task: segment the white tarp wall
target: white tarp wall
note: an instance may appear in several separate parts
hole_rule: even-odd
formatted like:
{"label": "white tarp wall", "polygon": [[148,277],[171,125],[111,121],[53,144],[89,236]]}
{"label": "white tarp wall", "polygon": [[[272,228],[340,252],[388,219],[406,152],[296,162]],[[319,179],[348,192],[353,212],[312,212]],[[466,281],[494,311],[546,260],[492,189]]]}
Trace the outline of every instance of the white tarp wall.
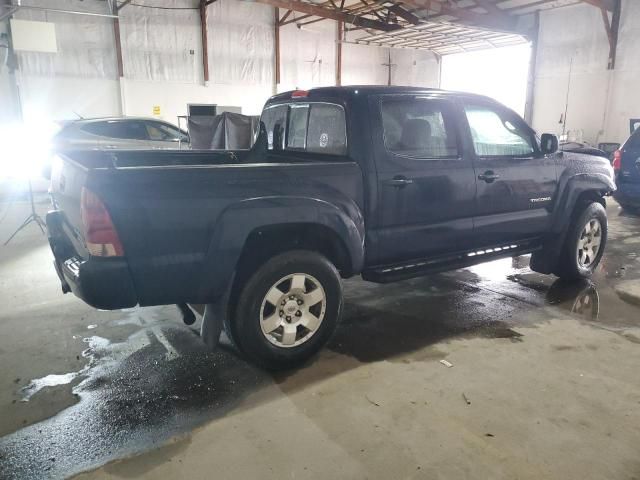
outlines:
{"label": "white tarp wall", "polygon": [[[152,116],[154,106],[160,107],[160,116],[175,123],[177,115],[185,115],[187,103],[216,103],[221,105],[240,106],[245,114],[259,113],[265,100],[276,91],[274,65],[274,8],[265,5],[239,0],[219,0],[208,7],[208,45],[210,82],[205,86],[203,80],[200,22],[197,0],[136,0],[135,4],[173,8],[168,10],[128,5],[120,11],[124,74],[122,82],[118,80],[112,19],[23,9],[14,16],[19,19],[51,22],[55,24],[58,53],[18,52],[20,94],[26,119],[52,118],[57,119],[75,118],[74,111],[83,116],[132,115]],[[326,20],[298,28],[295,24],[282,27],[280,32],[281,78],[277,91],[335,84],[336,66],[336,22]],[[342,84],[387,84],[388,49],[343,44]],[[435,55],[425,51],[391,50],[392,84],[438,86],[439,66]],[[107,13],[107,2],[100,0],[23,0],[22,4]],[[347,34],[348,41],[355,32]]]}
{"label": "white tarp wall", "polygon": [[[130,5],[121,10],[121,29],[125,79],[123,83],[124,113],[128,115],[152,115],[154,105],[160,107],[161,117],[174,122],[177,115],[185,115],[187,103],[212,103],[229,106],[240,106],[245,114],[258,114],[265,100],[273,93],[273,54],[274,50],[273,9],[251,3],[232,0],[220,0],[208,7],[207,17],[210,82],[204,86],[203,77],[200,19],[198,10],[165,10],[146,8]],[[195,6],[197,1],[173,0],[155,0],[146,4],[176,7]]]}
{"label": "white tarp wall", "polygon": [[314,87],[335,85],[336,67],[336,37],[337,23],[332,21],[323,21],[299,28],[293,23],[280,28],[280,69],[281,75],[278,91],[286,91],[294,89],[308,89]]}
{"label": "white tarp wall", "polygon": [[[111,115],[120,113],[119,87],[116,77],[116,59],[113,44],[113,28],[111,19],[92,16],[77,16],[59,13],[28,10],[25,9],[16,14],[14,18],[51,22],[55,24],[58,49],[58,53],[17,52],[19,70],[18,79],[22,108],[25,118],[38,121],[43,117],[62,118],[74,118],[73,110],[83,115],[100,112],[101,115]],[[82,10],[105,13],[105,2],[93,0],[78,2],[74,0],[49,0],[46,5],[53,8]],[[34,0],[24,0],[23,5],[36,4]]]}
{"label": "white tarp wall", "polygon": [[[609,45],[599,9],[586,4],[541,12],[536,74],[534,88],[533,127],[540,132],[562,133],[562,125],[558,122],[564,113],[568,89],[568,104],[566,126],[570,138],[587,141],[594,144],[606,141],[621,142],[629,136],[629,118],[640,118],[640,90],[637,85],[640,74],[640,2],[636,0],[623,0],[616,65],[615,70],[607,70]],[[569,86],[569,69],[573,58],[571,77]]]}

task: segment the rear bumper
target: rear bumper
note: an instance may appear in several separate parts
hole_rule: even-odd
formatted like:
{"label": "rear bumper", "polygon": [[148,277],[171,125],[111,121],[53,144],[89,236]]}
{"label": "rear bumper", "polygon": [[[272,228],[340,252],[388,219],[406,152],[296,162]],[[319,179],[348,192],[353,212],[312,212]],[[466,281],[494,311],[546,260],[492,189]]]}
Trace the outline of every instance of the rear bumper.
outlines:
{"label": "rear bumper", "polygon": [[86,259],[79,258],[62,228],[62,212],[54,211],[49,213],[46,218],[50,244],[54,257],[54,266],[61,282],[63,293],[71,291],[79,298],[88,304],[99,309],[112,310],[132,307],[138,304],[137,297],[126,259],[121,257],[115,258],[104,258],[90,257]]}
{"label": "rear bumper", "polygon": [[617,190],[613,193],[613,197],[621,204],[629,205],[640,206],[640,183],[625,183],[619,182],[617,185]]}

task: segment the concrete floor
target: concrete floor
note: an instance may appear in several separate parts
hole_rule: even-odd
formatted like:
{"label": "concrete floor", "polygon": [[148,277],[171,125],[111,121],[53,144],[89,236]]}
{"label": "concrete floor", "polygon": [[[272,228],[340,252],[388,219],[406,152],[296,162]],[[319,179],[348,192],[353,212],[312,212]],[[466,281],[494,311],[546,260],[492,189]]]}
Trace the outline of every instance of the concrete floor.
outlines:
{"label": "concrete floor", "polygon": [[[527,257],[504,260],[460,271],[388,285],[367,284],[357,279],[346,281],[346,307],[343,322],[329,346],[311,364],[287,374],[272,375],[256,369],[237,357],[228,345],[208,354],[198,339],[198,325],[182,326],[174,306],[111,312],[94,311],[70,295],[61,295],[46,241],[33,225],[0,252],[0,478],[66,478],[82,472],[81,479],[164,478],[268,479],[301,478],[399,479],[403,478],[640,479],[640,294],[640,219],[626,214],[610,201],[610,244],[594,282],[570,285],[530,272]],[[0,203],[0,240],[4,240],[28,212],[25,202]],[[46,197],[41,197],[38,209],[46,211]]]}

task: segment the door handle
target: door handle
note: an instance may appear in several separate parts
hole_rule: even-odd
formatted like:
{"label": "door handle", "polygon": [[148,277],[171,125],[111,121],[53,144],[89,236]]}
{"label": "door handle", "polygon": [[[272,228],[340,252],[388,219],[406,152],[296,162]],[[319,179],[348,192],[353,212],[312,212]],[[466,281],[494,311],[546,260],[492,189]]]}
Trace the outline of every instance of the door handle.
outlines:
{"label": "door handle", "polygon": [[478,175],[478,179],[485,181],[487,183],[491,183],[496,180],[500,178],[500,175],[495,174],[493,171],[489,170],[482,174]]}
{"label": "door handle", "polygon": [[413,180],[405,177],[399,176],[400,177],[395,177],[392,179],[384,181],[385,184],[400,188],[404,187],[413,183]]}

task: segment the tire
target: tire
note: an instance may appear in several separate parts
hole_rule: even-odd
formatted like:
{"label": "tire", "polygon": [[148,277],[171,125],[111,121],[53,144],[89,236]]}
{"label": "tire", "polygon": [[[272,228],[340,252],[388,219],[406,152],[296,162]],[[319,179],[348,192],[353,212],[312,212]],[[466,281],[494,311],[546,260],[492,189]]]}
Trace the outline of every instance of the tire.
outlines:
{"label": "tire", "polygon": [[315,252],[298,250],[277,255],[261,265],[243,286],[238,296],[234,313],[227,326],[228,335],[240,351],[255,364],[268,369],[283,369],[298,366],[316,354],[328,341],[336,329],[342,308],[342,286],[340,276],[334,265],[325,257]]}
{"label": "tire", "polygon": [[[560,278],[568,280],[583,279],[589,278],[597,267],[602,257],[606,245],[608,229],[606,212],[604,207],[599,203],[594,202],[585,206],[574,218],[568,229],[556,274]],[[597,251],[593,246],[599,241]]]}

